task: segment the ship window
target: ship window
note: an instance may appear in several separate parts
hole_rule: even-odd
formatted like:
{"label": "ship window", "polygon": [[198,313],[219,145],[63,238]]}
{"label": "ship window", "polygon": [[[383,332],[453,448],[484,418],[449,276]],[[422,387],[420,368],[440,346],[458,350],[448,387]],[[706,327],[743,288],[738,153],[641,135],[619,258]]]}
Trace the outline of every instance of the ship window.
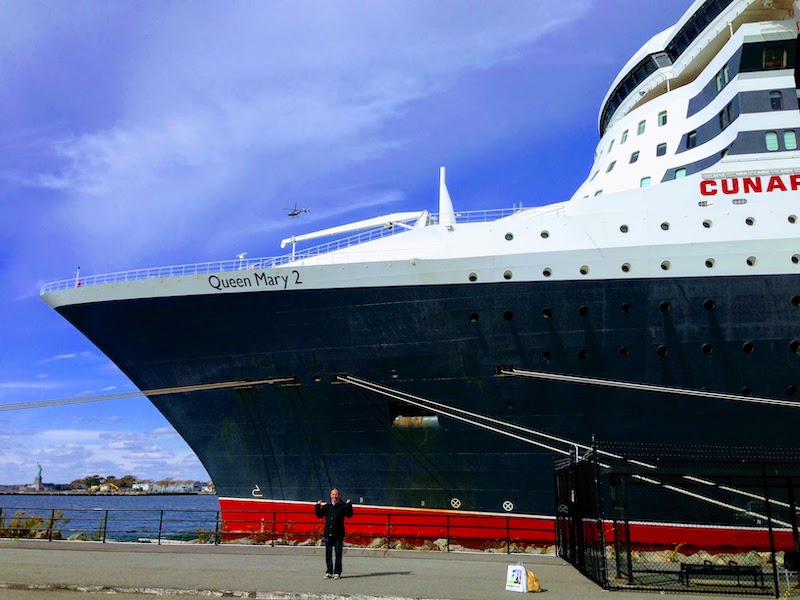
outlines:
{"label": "ship window", "polygon": [[717,92],[721,91],[730,80],[730,73],[729,66],[730,65],[726,64],[721,71],[719,71],[716,77],[716,86]]}
{"label": "ship window", "polygon": [[786,150],[793,150],[797,149],[797,139],[796,134],[794,130],[788,130],[784,132],[784,145]]}
{"label": "ship window", "polygon": [[639,155],[639,151],[636,151],[631,154],[630,161],[629,161],[631,164],[637,162],[638,160]]}
{"label": "ship window", "polygon": [[599,172],[599,170],[594,172],[589,181],[592,181],[596,177]]}
{"label": "ship window", "polygon": [[625,130],[622,135],[621,140],[621,145],[625,143],[627,140],[628,134],[628,130]]}
{"label": "ship window", "polygon": [[639,122],[637,131],[637,135],[640,135],[644,133],[646,125],[646,120],[641,120],[643,121]]}
{"label": "ship window", "polygon": [[663,111],[659,113],[658,118],[658,126],[663,126],[667,124],[667,111]]}
{"label": "ship window", "polygon": [[598,190],[594,193],[594,196],[598,196],[602,194],[602,189]]}
{"label": "ship window", "polygon": [[665,143],[661,143],[657,145],[657,153],[656,151],[657,156],[662,156],[666,154],[667,150],[667,144]]}
{"label": "ship window", "polygon": [[776,151],[779,149],[778,138],[777,133],[773,131],[769,131],[765,133],[765,137],[766,149],[769,151]]}
{"label": "ship window", "polygon": [[721,129],[725,129],[732,122],[733,118],[733,112],[732,103],[729,103],[719,114],[719,121]]}
{"label": "ship window", "polygon": [[762,67],[765,69],[781,69],[786,67],[787,57],[787,50],[783,47],[773,47],[769,48],[764,48],[762,55]]}
{"label": "ship window", "polygon": [[675,171],[674,179],[680,179],[685,177],[686,175],[686,168],[680,168]]}
{"label": "ship window", "polygon": [[608,152],[610,153],[613,147],[614,143],[615,140],[613,138],[610,143],[608,148]]}
{"label": "ship window", "polygon": [[649,187],[651,184],[651,177],[647,176],[649,177],[643,177],[640,181],[640,187]]}
{"label": "ship window", "polygon": [[689,149],[696,147],[697,141],[697,130],[691,132],[687,135],[686,148]]}
{"label": "ship window", "polygon": [[772,110],[782,110],[783,106],[782,105],[782,95],[780,91],[770,91],[770,98],[771,106]]}
{"label": "ship window", "polygon": [[606,173],[612,171],[616,163],[616,161],[612,161],[608,166],[606,170]]}

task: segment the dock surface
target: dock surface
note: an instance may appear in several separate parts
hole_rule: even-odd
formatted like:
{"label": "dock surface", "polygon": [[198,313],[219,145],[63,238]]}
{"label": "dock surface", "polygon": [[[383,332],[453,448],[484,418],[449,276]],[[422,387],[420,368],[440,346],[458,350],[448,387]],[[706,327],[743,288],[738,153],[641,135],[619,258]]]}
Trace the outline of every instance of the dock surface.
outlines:
{"label": "dock surface", "polygon": [[[553,556],[370,550],[359,548],[345,549],[343,578],[339,580],[325,579],[324,548],[220,545],[170,545],[81,542],[26,541],[0,541],[0,598],[11,600],[66,600],[118,593],[122,598],[191,597],[228,597],[273,600],[359,600],[382,599],[491,600],[523,598],[523,594],[504,590],[507,566],[519,562],[535,572],[540,579],[544,594],[535,596],[550,600],[584,599],[635,600],[663,598],[658,592],[606,591],[589,580],[562,559]],[[709,599],[708,595],[680,595],[687,599]]]}

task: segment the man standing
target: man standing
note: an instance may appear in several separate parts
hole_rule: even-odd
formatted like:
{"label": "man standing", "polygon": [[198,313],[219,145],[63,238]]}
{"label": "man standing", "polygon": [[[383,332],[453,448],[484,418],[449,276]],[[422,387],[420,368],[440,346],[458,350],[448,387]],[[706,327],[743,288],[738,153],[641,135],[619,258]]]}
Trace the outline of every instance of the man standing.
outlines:
{"label": "man standing", "polygon": [[[353,508],[350,500],[342,502],[339,496],[339,490],[335,488],[330,491],[330,503],[325,503],[320,499],[315,506],[315,514],[318,519],[325,518],[324,537],[326,549],[326,563],[327,569],[325,578],[340,579],[342,571],[342,561],[343,543],[345,532],[344,519],[353,517]],[[333,550],[336,554],[335,567],[332,558]]]}

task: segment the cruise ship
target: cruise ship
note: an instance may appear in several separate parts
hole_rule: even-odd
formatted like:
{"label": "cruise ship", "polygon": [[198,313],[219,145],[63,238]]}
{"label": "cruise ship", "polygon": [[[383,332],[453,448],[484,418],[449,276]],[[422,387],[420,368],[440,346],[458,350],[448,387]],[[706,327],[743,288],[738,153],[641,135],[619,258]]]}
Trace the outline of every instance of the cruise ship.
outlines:
{"label": "cruise ship", "polygon": [[378,512],[409,516],[478,515],[490,520],[508,515],[541,523],[541,537],[553,539],[553,458],[589,449],[593,438],[614,443],[710,446],[784,447],[796,445],[800,379],[800,72],[797,66],[800,8],[790,0],[695,0],[675,25],[651,38],[621,69],[602,102],[598,117],[599,140],[590,172],[571,198],[553,205],[467,213],[456,210],[441,169],[439,193],[427,209],[391,214],[284,239],[285,255],[76,277],[44,285],[40,296],[102,351],[149,397],[199,457],[216,485],[224,517],[263,523],[266,514],[308,510],[335,485],[365,515]]}

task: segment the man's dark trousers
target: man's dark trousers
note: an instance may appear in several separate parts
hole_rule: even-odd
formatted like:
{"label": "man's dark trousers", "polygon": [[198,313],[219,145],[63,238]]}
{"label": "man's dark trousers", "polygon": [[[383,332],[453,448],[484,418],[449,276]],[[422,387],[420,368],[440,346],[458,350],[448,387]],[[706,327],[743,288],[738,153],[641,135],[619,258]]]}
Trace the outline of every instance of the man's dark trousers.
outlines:
{"label": "man's dark trousers", "polygon": [[[326,537],[325,539],[327,572],[341,576],[342,572],[342,564],[343,538]],[[334,567],[332,554],[335,550],[335,569]]]}

